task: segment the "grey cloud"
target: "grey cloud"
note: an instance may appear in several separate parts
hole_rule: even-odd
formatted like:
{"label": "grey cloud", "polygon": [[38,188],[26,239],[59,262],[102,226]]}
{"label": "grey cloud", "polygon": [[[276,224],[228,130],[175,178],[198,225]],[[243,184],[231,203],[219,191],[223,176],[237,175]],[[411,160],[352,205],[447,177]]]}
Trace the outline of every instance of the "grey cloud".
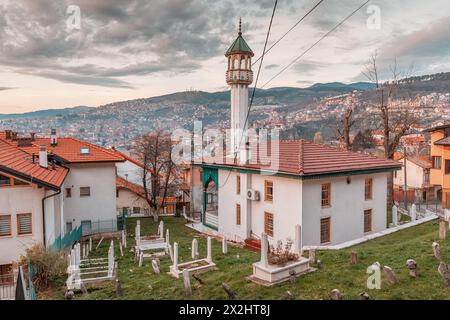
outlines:
{"label": "grey cloud", "polygon": [[304,74],[310,74],[314,71],[321,69],[327,66],[327,64],[319,62],[313,61],[307,60],[309,61],[304,60],[306,61],[302,61],[295,64],[294,69],[297,73]]}
{"label": "grey cloud", "polygon": [[[378,52],[378,66],[381,78],[386,79],[392,77],[391,67],[397,60],[398,69],[402,76],[408,76],[412,73],[423,74],[432,73],[443,70],[435,69],[437,65],[444,65],[443,61],[450,61],[450,17],[446,17],[428,25],[412,33],[396,36],[391,41],[380,48]],[[368,80],[361,74],[354,78],[354,80]]]}
{"label": "grey cloud", "polygon": [[66,83],[71,83],[85,85],[91,85],[107,87],[122,88],[133,89],[133,86],[126,82],[119,79],[109,78],[105,77],[89,76],[73,74],[63,72],[59,71],[58,72],[52,71],[29,71],[29,72],[22,70],[21,73],[31,75],[57,80]]}
{"label": "grey cloud", "polygon": [[[203,61],[223,53],[230,41],[227,31],[237,28],[236,1],[223,1],[212,6],[209,0],[160,0],[146,1],[142,0],[122,1],[117,0],[103,1],[79,0],[57,2],[48,0],[39,1],[29,0],[20,0],[16,2],[8,1],[0,5],[0,28],[0,40],[5,40],[0,43],[0,65],[17,68],[18,72],[42,76],[66,82],[95,84],[95,80],[99,80],[99,85],[123,86],[123,81],[114,78],[130,75],[144,75],[165,71],[183,73],[191,72],[200,68]],[[67,4],[79,5],[81,9],[81,30],[68,33],[65,25]],[[90,66],[81,61],[106,58],[117,67],[105,68]],[[71,62],[71,67],[66,66],[67,61]],[[135,63],[136,60],[149,62]],[[81,80],[82,76],[86,76],[87,80]],[[99,77],[106,77],[101,82]]]}
{"label": "grey cloud", "polygon": [[450,55],[450,16],[439,20],[415,32],[397,37],[390,43],[382,49],[383,56],[400,57],[437,58],[445,57]]}
{"label": "grey cloud", "polygon": [[264,68],[268,70],[280,67],[278,64],[271,64],[269,65],[268,65]]}

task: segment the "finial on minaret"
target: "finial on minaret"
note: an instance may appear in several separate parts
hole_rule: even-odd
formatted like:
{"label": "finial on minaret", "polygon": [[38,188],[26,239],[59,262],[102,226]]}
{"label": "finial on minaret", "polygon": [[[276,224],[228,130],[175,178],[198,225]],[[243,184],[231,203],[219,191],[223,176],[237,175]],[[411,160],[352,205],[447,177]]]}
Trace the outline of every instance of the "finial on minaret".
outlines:
{"label": "finial on minaret", "polygon": [[242,21],[240,16],[239,23],[239,30],[238,35],[241,36],[242,34]]}

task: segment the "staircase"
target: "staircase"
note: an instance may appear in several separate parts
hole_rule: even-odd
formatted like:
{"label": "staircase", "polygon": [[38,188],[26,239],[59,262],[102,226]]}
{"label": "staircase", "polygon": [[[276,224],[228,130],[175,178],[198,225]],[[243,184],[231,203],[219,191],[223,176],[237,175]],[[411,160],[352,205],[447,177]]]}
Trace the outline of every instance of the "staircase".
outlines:
{"label": "staircase", "polygon": [[259,252],[261,251],[261,241],[256,239],[249,238],[244,240],[244,248],[246,248],[252,251]]}

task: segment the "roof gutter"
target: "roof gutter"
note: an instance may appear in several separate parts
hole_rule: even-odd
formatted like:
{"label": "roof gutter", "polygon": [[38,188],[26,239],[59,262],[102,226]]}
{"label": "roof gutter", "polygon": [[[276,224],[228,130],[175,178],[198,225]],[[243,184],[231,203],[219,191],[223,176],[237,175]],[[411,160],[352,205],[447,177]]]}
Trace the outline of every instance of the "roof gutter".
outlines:
{"label": "roof gutter", "polygon": [[59,190],[59,187],[35,178],[31,176],[22,173],[8,167],[1,165],[0,166],[0,171],[2,171],[10,174],[26,181],[46,187],[55,191]]}
{"label": "roof gutter", "polygon": [[45,248],[46,246],[46,231],[45,222],[46,224],[45,215],[45,200],[49,199],[58,195],[61,194],[61,189],[56,192],[43,198],[42,199],[42,209],[43,227],[43,243]]}
{"label": "roof gutter", "polygon": [[229,170],[235,170],[240,172],[249,173],[264,173],[282,177],[287,177],[299,179],[304,180],[313,179],[317,179],[336,176],[345,176],[354,175],[369,174],[394,171],[400,170],[402,166],[400,164],[398,165],[388,166],[384,167],[359,169],[343,171],[331,172],[327,172],[311,174],[299,174],[283,172],[276,172],[267,170],[251,168],[231,166],[229,165],[207,164],[194,164],[194,166],[206,167],[218,169]]}

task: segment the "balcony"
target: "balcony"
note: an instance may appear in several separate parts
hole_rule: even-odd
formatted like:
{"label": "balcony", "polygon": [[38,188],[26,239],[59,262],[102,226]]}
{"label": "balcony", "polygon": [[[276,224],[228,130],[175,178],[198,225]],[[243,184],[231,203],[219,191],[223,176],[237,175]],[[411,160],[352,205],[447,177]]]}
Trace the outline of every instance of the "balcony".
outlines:
{"label": "balcony", "polygon": [[226,81],[229,85],[236,84],[250,85],[253,81],[253,71],[249,70],[228,70],[226,73]]}

